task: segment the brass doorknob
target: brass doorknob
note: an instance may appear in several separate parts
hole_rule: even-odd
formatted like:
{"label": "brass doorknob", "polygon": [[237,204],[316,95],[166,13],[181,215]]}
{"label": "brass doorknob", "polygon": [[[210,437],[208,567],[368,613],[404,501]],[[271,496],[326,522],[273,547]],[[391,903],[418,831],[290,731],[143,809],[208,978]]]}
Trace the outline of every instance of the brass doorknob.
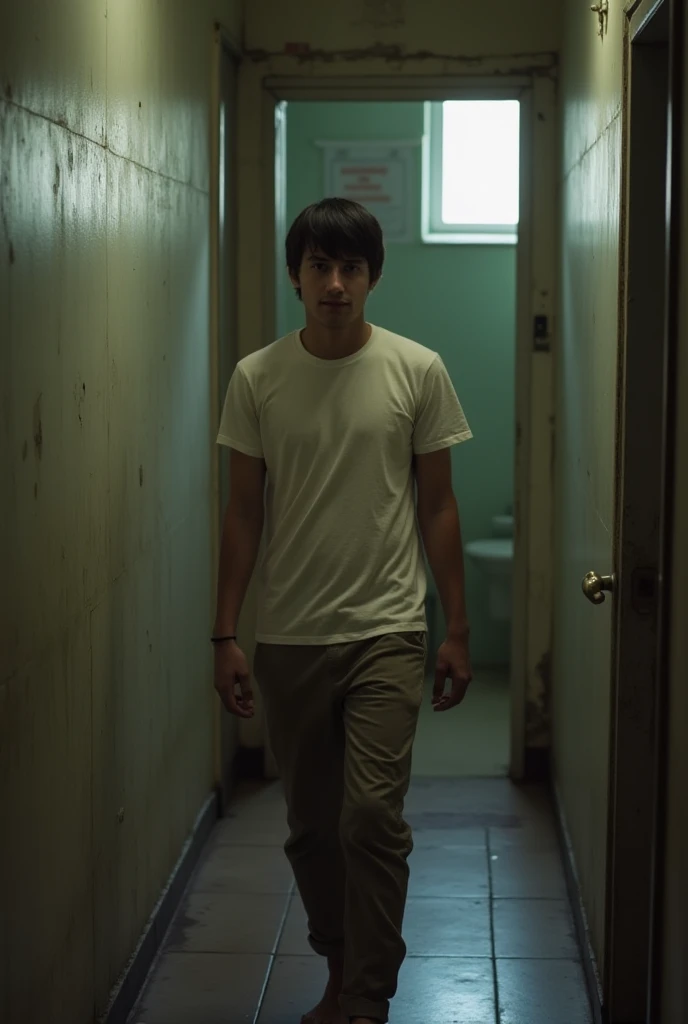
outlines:
{"label": "brass doorknob", "polygon": [[600,604],[604,602],[605,598],[605,591],[613,592],[615,585],[615,579],[614,575],[602,576],[593,571],[586,574],[582,582],[582,590],[586,597],[594,604]]}

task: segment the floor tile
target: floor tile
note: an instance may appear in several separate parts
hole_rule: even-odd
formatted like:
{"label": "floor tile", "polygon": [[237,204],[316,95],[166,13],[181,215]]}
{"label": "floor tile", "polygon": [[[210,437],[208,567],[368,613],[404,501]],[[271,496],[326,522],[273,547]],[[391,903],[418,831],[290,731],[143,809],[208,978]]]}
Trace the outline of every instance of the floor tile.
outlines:
{"label": "floor tile", "polygon": [[236,846],[226,845],[213,848],[200,867],[192,882],[191,889],[194,893],[289,893],[293,884],[293,874],[289,863],[282,849],[274,846]]}
{"label": "floor tile", "polygon": [[407,958],[400,971],[398,992],[393,1002],[390,1017],[393,1024],[474,1024],[494,1024],[495,1019],[493,966],[490,959],[434,958]]}
{"label": "floor tile", "polygon": [[265,955],[188,954],[171,952],[163,955],[156,968],[153,978],[131,1020],[132,1024],[238,1024],[245,1021],[252,1024],[269,965],[269,957]]}
{"label": "floor tile", "polygon": [[496,956],[504,958],[578,958],[578,948],[574,933],[573,921],[567,900],[539,899],[495,899],[493,905],[495,946]]}
{"label": "floor tile", "polygon": [[[398,992],[392,1003],[390,1018],[393,1024],[494,1024],[495,1017],[493,968],[490,959],[428,958],[407,958],[400,972]],[[327,979],[325,962],[320,957],[278,956],[271,972],[258,1024],[295,1024],[303,1013],[320,1001]]]}
{"label": "floor tile", "polygon": [[409,895],[429,897],[486,897],[489,893],[489,879],[487,854],[486,850],[479,847],[466,847],[449,845],[414,849],[409,859],[410,872]]}
{"label": "floor tile", "polygon": [[592,1017],[582,968],[577,962],[569,960],[514,960],[497,960],[497,968],[500,1016],[500,1024],[592,1024]]}
{"label": "floor tile", "polygon": [[489,843],[493,852],[505,847],[517,846],[530,849],[552,850],[560,855],[560,845],[554,815],[549,809],[543,809],[540,813],[536,814],[527,813],[525,817],[519,815],[517,827],[504,828],[497,826],[489,827],[488,832]]}
{"label": "floor tile", "polygon": [[285,895],[265,894],[241,894],[191,893],[171,929],[167,947],[170,951],[185,952],[248,953],[272,953],[289,898]]}
{"label": "floor tile", "polygon": [[257,1024],[297,1024],[303,1014],[314,1007],[321,1000],[327,981],[327,971],[326,962],[320,957],[314,955],[305,957],[293,956],[278,956],[274,962]]}
{"label": "floor tile", "polygon": [[[489,956],[491,951],[489,912],[489,903],[487,899],[442,899],[409,897],[406,908],[403,931],[409,955],[432,956]],[[278,955],[299,956],[315,955],[308,941],[308,927],[306,914],[300,899],[296,893],[288,913],[278,948]]]}
{"label": "floor tile", "polygon": [[404,921],[403,932],[409,955],[456,957],[466,956],[485,957],[491,955],[489,904],[488,899],[441,899],[409,898]]}
{"label": "floor tile", "polygon": [[231,809],[242,811],[247,808],[254,809],[259,807],[282,806],[284,802],[284,789],[279,780],[262,780],[250,781],[246,780],[238,785],[232,797]]}
{"label": "floor tile", "polygon": [[425,778],[413,777],[405,805],[407,815],[419,814],[427,819],[444,817],[446,823],[441,826],[437,820],[437,827],[486,827],[514,830],[545,819],[553,820],[551,800],[544,786],[527,785],[519,786],[505,779],[490,778],[484,779],[470,778]]}
{"label": "floor tile", "polygon": [[548,819],[536,819],[531,821],[522,822],[517,828],[506,828],[492,827],[488,829],[490,852],[497,852],[501,849],[515,847],[523,849],[550,851],[560,857],[560,846],[554,823]]}
{"label": "floor tile", "polygon": [[[391,1024],[495,1024],[489,889],[490,872],[496,896],[493,903],[501,998],[501,1024],[590,1024],[589,1009],[562,873],[554,816],[544,786],[516,786],[506,779],[425,778],[414,776],[404,814],[414,830],[415,849],[410,859],[411,879],[403,932],[408,948],[391,1014]],[[308,946],[306,917],[282,847],[288,831],[281,787],[273,783],[241,787],[241,797],[217,825],[141,1005],[130,1024],[236,1024],[254,1021],[275,944],[280,939],[258,1024],[293,1024],[320,998],[326,979],[326,964]]]}
{"label": "floor tile", "polygon": [[[523,826],[522,818],[508,810],[483,808],[463,808],[441,809],[436,806],[434,810],[416,808],[412,806],[404,816],[414,832],[428,832],[451,831],[461,835],[471,835],[480,831],[485,839],[487,829],[495,827],[505,830],[511,830],[513,835],[518,835]],[[418,800],[423,800],[420,795]]]}
{"label": "floor tile", "polygon": [[563,899],[567,897],[566,883],[559,855],[556,850],[547,850],[527,849],[513,846],[498,848],[491,853],[490,862],[492,877],[492,892],[495,897],[550,897]]}
{"label": "floor tile", "polygon": [[216,826],[210,840],[211,846],[233,845],[238,846],[273,846],[283,848],[289,833],[288,827],[284,816],[275,812],[269,815],[262,814],[252,817],[247,814],[237,815],[221,819]]}
{"label": "floor tile", "polygon": [[444,828],[438,823],[439,827],[435,827],[435,823],[423,818],[420,814],[410,815],[404,814],[405,819],[412,828],[414,848],[431,847],[449,845],[479,847],[486,850],[487,836],[487,829],[480,827],[460,827]]}

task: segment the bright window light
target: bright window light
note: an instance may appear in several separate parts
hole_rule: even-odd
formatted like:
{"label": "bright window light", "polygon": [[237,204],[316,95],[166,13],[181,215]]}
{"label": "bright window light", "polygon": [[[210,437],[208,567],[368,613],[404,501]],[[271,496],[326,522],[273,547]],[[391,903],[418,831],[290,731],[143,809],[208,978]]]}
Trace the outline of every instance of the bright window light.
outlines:
{"label": "bright window light", "polygon": [[427,241],[488,242],[516,243],[519,218],[519,159],[520,105],[517,100],[461,100],[427,104],[424,191],[424,236]]}
{"label": "bright window light", "polygon": [[443,103],[442,192],[442,219],[445,224],[517,224],[519,204],[519,103],[515,101],[451,101]]}

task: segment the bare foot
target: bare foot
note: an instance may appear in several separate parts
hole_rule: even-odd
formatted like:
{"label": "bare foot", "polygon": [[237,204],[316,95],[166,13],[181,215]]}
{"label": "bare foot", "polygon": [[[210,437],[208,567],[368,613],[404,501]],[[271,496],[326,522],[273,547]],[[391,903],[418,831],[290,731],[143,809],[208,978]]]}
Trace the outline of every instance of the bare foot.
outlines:
{"label": "bare foot", "polygon": [[339,996],[341,992],[342,984],[343,966],[341,961],[328,961],[330,975],[324,996],[318,1005],[308,1013],[303,1016],[301,1024],[350,1024],[343,1014],[339,1004]]}

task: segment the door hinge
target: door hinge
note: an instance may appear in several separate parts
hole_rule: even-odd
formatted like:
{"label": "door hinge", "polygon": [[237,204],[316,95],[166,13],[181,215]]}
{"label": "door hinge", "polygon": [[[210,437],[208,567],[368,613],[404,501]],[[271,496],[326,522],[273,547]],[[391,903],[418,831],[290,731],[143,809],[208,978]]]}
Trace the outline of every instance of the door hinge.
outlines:
{"label": "door hinge", "polygon": [[535,315],[533,323],[533,349],[537,352],[550,352],[550,343],[548,315]]}

